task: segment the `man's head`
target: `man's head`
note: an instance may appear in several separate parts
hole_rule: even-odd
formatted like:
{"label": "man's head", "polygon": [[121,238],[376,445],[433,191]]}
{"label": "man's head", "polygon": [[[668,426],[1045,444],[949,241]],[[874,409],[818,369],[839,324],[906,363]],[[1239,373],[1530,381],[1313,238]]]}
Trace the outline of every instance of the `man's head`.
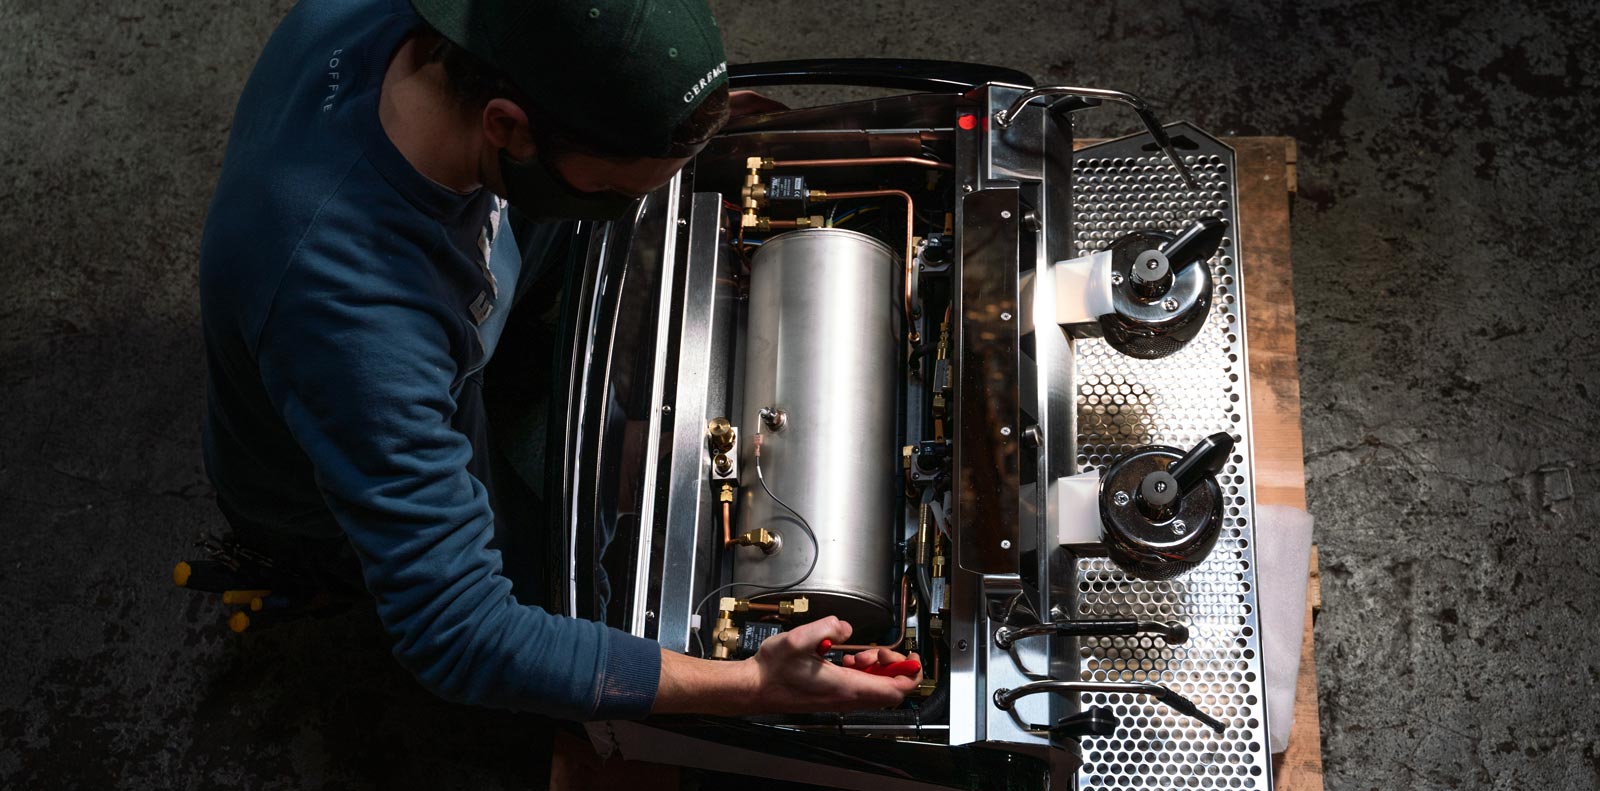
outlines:
{"label": "man's head", "polygon": [[590,218],[616,217],[631,199],[660,187],[703,147],[728,119],[726,66],[719,34],[704,0],[594,0],[537,4],[516,0],[412,0],[419,13],[443,38],[431,56],[442,64],[453,98],[480,123],[491,161],[482,162],[486,185],[532,216]]}

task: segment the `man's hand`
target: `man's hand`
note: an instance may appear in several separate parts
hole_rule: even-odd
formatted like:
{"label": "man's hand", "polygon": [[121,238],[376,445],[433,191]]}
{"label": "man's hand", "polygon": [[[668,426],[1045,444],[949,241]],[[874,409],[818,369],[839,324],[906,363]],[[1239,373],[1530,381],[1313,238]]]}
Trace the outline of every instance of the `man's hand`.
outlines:
{"label": "man's hand", "polygon": [[737,662],[712,662],[663,651],[660,683],[652,713],[697,713],[731,715],[879,709],[897,705],[921,680],[921,676],[877,676],[851,669],[904,660],[908,657],[887,649],[870,649],[845,658],[846,667],[835,665],[818,656],[817,647],[824,638],[841,643],[851,635],[850,625],[830,617],[781,633],[765,641],[755,657]]}
{"label": "man's hand", "polygon": [[851,635],[851,627],[833,616],[778,634],[764,642],[755,657],[745,661],[756,665],[758,673],[757,694],[765,711],[786,713],[875,709],[897,705],[921,680],[920,672],[916,677],[881,677],[850,669],[902,661],[908,657],[887,649],[870,649],[844,658],[845,667],[839,667],[818,657],[817,646],[825,638],[837,643],[846,640]]}

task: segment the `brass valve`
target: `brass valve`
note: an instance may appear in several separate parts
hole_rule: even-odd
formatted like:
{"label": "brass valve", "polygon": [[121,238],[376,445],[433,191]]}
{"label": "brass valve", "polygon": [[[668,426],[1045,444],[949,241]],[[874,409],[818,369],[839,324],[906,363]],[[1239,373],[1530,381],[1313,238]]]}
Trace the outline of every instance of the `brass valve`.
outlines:
{"label": "brass valve", "polygon": [[746,228],[759,227],[757,213],[765,203],[766,192],[765,187],[761,182],[761,171],[773,167],[774,159],[760,157],[748,157],[746,161],[747,171],[741,191],[742,207],[741,225]]}
{"label": "brass valve", "polygon": [[714,628],[712,638],[711,658],[721,660],[729,659],[738,646],[740,634],[732,619],[734,608],[737,600],[731,597],[723,597],[719,604],[719,615]]}

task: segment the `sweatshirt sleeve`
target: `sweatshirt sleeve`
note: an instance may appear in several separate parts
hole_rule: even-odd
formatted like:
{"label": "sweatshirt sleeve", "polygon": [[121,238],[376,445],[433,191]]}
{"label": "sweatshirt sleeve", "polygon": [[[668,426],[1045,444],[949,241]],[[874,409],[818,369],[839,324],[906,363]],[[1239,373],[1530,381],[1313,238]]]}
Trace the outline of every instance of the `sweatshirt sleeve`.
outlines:
{"label": "sweatshirt sleeve", "polygon": [[353,545],[398,661],[432,692],[451,701],[530,711],[573,720],[643,717],[650,711],[659,683],[660,659],[658,644],[594,622],[558,616],[515,601],[498,552],[488,548],[494,522],[485,486],[467,471],[472,452],[469,439],[450,425],[456,406],[450,390],[457,372],[447,325],[456,318],[397,287],[392,294],[375,294],[340,281],[350,275],[300,268],[295,288],[281,288],[257,342],[257,361],[269,398],[314,466],[317,486]]}

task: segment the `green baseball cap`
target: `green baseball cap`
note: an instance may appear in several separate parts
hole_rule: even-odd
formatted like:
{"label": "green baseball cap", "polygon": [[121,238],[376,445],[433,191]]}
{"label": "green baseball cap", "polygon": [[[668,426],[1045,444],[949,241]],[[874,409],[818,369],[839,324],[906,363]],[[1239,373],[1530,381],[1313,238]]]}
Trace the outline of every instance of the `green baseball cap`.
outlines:
{"label": "green baseball cap", "polygon": [[472,55],[505,73],[520,90],[569,129],[591,136],[607,148],[633,155],[663,157],[673,154],[673,131],[694,113],[703,99],[727,81],[726,57],[715,20],[704,0],[563,0],[536,2],[529,0],[412,0],[413,7],[430,26]]}

